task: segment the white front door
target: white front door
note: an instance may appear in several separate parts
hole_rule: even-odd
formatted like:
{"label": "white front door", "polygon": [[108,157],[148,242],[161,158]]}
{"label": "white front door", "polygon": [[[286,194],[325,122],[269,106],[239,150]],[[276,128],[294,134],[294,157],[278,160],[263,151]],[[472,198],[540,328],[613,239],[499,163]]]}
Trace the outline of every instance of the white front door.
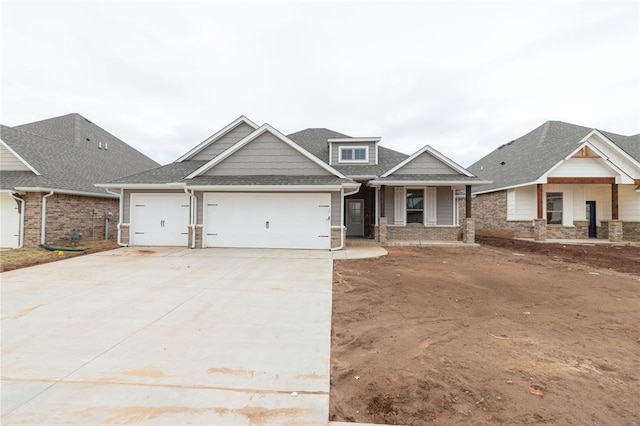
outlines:
{"label": "white front door", "polygon": [[185,194],[131,194],[131,245],[136,246],[188,246],[188,231],[190,208],[190,197]]}
{"label": "white front door", "polygon": [[275,248],[329,249],[331,242],[331,197],[329,193],[209,193],[204,195],[204,247],[242,247]]}
{"label": "white front door", "polygon": [[15,248],[19,246],[20,218],[20,214],[18,202],[10,195],[3,192],[0,196],[0,248]]}

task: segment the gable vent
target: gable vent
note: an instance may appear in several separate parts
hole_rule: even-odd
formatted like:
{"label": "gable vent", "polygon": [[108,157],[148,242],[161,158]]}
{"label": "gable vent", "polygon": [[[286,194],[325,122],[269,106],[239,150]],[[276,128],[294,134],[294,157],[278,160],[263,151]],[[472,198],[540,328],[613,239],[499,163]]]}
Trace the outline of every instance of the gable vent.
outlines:
{"label": "gable vent", "polygon": [[101,149],[102,149],[102,143],[100,142],[98,142],[98,148]]}

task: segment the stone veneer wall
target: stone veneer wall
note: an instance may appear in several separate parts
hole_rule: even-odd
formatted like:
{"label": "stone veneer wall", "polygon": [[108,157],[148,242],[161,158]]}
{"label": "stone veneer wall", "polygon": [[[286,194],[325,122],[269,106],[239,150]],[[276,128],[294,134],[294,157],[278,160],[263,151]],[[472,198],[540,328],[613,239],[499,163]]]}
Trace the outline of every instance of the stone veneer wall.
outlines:
{"label": "stone veneer wall", "polygon": [[[342,228],[331,228],[331,248],[335,248],[340,247],[342,240],[342,233],[347,231],[345,227],[340,227]],[[345,244],[346,242],[346,235],[345,237]]]}
{"label": "stone veneer wall", "polygon": [[623,239],[627,241],[633,241],[640,242],[640,222],[623,221]]}
{"label": "stone veneer wall", "polygon": [[[115,198],[92,197],[54,193],[46,199],[47,205],[46,213],[45,236],[46,242],[52,244],[60,244],[67,243],[66,236],[74,229],[78,229],[83,232],[85,240],[100,240],[105,238],[105,215],[110,211],[113,215],[109,223],[109,239],[116,240],[119,209],[119,200]],[[25,198],[25,229],[24,247],[37,247],[41,242],[41,215],[42,197],[47,193],[26,193]],[[96,214],[92,213],[95,208]]]}
{"label": "stone veneer wall", "polygon": [[460,231],[460,227],[456,226],[435,226],[427,227],[418,225],[416,226],[409,225],[407,226],[387,226],[387,241],[457,241],[461,239]]}
{"label": "stone veneer wall", "polygon": [[[472,198],[472,216],[475,222],[475,229],[476,235],[526,238],[533,238],[533,220],[517,221],[507,221],[507,200],[506,191],[498,191],[490,193],[478,195]],[[461,221],[464,219],[466,200],[460,199],[458,203]]]}

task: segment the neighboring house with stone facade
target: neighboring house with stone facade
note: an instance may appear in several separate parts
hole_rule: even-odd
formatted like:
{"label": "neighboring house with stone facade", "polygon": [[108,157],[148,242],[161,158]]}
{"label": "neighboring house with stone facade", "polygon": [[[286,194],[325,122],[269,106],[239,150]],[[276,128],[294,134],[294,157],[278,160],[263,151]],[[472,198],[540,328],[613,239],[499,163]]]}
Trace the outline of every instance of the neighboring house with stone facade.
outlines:
{"label": "neighboring house with stone facade", "polygon": [[74,229],[81,229],[86,239],[103,239],[108,227],[108,237],[115,238],[118,219],[118,208],[119,196],[93,184],[157,167],[157,163],[85,118],[76,113],[12,127],[0,126],[0,244],[2,248],[32,247],[43,243],[58,244],[65,241],[65,237]]}
{"label": "neighboring house with stone facade", "polygon": [[469,170],[484,179],[491,180],[492,184],[475,189],[472,203],[475,212],[476,230],[480,233],[539,239],[575,239],[598,238],[602,239],[640,241],[640,135],[627,136],[557,121],[549,121],[527,134],[501,146],[471,166]]}
{"label": "neighboring house with stone facade", "polygon": [[440,240],[473,242],[473,226],[469,211],[464,236],[458,219],[456,191],[464,188],[471,197],[471,186],[486,183],[428,146],[409,156],[379,145],[381,137],[352,137],[324,128],[310,128],[287,136],[268,124],[258,125],[242,115],[171,164],[99,185],[121,194],[119,243],[132,246],[245,247],[322,249],[341,249],[345,244],[345,237],[373,238],[383,243]]}

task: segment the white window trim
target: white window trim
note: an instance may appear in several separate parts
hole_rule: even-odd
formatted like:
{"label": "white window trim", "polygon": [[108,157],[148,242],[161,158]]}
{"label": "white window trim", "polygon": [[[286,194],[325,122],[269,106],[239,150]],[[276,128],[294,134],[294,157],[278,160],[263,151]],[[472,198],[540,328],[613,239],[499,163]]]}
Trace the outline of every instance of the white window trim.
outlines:
{"label": "white window trim", "polygon": [[405,189],[404,204],[404,209],[405,225],[409,225],[407,221],[406,222],[407,213],[406,202],[407,204],[406,195],[407,190],[422,190],[423,192],[423,206],[422,210],[423,214],[423,220],[422,225],[426,227],[426,217],[427,213],[426,210],[426,206],[427,188],[425,187],[415,186],[417,187],[406,187]]}
{"label": "white window trim", "polygon": [[[342,164],[349,163],[369,163],[369,146],[340,146],[338,154],[338,162]],[[342,154],[343,150],[349,150],[353,151],[355,157],[355,149],[365,149],[365,160],[342,160]]]}

